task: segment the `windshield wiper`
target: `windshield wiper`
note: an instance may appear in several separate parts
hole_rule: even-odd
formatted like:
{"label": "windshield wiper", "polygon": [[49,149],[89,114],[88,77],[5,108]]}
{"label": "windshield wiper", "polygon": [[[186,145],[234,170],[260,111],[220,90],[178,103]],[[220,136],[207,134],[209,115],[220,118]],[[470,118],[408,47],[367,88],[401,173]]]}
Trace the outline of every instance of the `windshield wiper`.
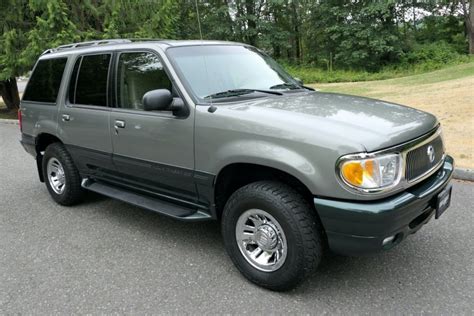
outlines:
{"label": "windshield wiper", "polygon": [[291,83],[281,83],[283,84],[278,84],[270,87],[270,89],[286,89],[293,90],[302,89],[306,89],[311,91],[315,91],[314,90],[313,88],[302,85],[298,85]]}
{"label": "windshield wiper", "polygon": [[302,87],[292,83],[281,83],[283,84],[279,84],[271,86],[269,89],[291,89],[289,90],[298,89],[302,89]]}
{"label": "windshield wiper", "polygon": [[229,97],[237,96],[258,92],[276,95],[283,95],[281,92],[275,91],[256,89],[232,89],[212,94],[205,97],[203,98],[205,99],[209,99]]}

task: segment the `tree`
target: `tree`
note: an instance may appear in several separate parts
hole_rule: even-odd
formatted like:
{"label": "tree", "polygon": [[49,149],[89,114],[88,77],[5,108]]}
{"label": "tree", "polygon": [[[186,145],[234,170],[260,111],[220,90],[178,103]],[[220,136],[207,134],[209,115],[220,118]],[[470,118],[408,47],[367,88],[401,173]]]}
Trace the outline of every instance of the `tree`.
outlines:
{"label": "tree", "polygon": [[0,94],[8,110],[18,109],[20,101],[16,79],[16,77],[23,71],[16,57],[23,47],[18,47],[21,45],[15,45],[15,43],[21,43],[21,35],[15,30],[9,30],[3,34],[2,55],[0,55]]}
{"label": "tree", "polygon": [[0,27],[2,34],[0,38],[0,95],[3,99],[8,110],[18,109],[19,105],[19,98],[18,89],[16,81],[16,77],[24,73],[28,69],[21,61],[19,57],[21,53],[25,49],[27,42],[25,33],[30,29],[31,25],[28,21],[30,21],[32,17],[25,3],[21,1],[9,0],[0,0],[0,7],[10,9],[0,11]]}
{"label": "tree", "polygon": [[463,0],[461,1],[462,5],[464,18],[465,28],[466,37],[468,38],[469,46],[469,54],[474,54],[474,0],[470,0],[468,4],[468,0]]}
{"label": "tree", "polygon": [[432,51],[437,45],[444,59],[467,52],[468,42],[470,54],[474,54],[474,0],[443,0],[435,1],[397,0],[377,1],[349,0],[157,0],[153,1],[115,0],[0,0],[1,7],[9,10],[0,10],[0,92],[9,110],[18,107],[19,101],[16,78],[31,69],[38,57],[45,49],[73,42],[110,38],[147,38],[200,39],[197,11],[198,10],[203,39],[230,40],[244,42],[257,46],[282,61],[292,63],[310,63],[315,65],[350,69],[354,68],[375,71],[386,65],[395,65],[409,59],[417,62],[416,52]]}

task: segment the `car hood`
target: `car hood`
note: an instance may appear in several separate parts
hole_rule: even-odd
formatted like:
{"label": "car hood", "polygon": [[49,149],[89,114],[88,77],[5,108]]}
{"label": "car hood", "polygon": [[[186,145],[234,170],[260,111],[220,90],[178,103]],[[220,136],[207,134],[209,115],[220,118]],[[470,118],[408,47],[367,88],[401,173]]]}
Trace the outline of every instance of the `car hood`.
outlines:
{"label": "car hood", "polygon": [[[263,115],[267,114],[269,119],[275,118],[276,114],[284,115],[288,122],[306,120],[305,126],[311,125],[316,132],[321,132],[345,139],[361,145],[368,151],[373,151],[402,143],[418,137],[432,130],[439,124],[436,117],[428,113],[402,105],[378,100],[341,94],[317,92],[309,92],[298,94],[288,94],[283,96],[255,99],[243,103],[233,108],[240,110],[258,110],[258,114]],[[277,119],[279,125],[281,120]]]}

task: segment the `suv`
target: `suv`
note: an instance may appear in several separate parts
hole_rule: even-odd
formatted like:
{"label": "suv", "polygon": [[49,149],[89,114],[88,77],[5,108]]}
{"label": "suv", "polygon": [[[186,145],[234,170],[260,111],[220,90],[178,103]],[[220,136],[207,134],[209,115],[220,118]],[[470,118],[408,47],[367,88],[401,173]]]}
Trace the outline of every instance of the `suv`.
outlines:
{"label": "suv", "polygon": [[366,98],[315,91],[289,75],[271,58],[256,48],[245,44],[213,41],[161,41],[106,40],[67,45],[45,51],[36,63],[21,103],[20,116],[23,147],[36,159],[39,177],[57,203],[68,206],[80,202],[86,189],[184,221],[219,220],[227,253],[241,273],[253,283],[275,290],[287,290],[294,287],[317,267],[325,249],[346,255],[357,255],[392,248],[434,217],[438,218],[450,203],[453,158],[445,154],[440,124],[433,115],[405,106]]}

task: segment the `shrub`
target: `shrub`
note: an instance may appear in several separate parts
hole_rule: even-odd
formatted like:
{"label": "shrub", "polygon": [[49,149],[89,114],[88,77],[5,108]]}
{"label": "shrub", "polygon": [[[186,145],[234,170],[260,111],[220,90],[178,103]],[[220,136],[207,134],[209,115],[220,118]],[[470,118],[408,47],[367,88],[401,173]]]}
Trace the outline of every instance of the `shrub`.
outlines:
{"label": "shrub", "polygon": [[417,45],[413,48],[413,50],[405,54],[402,58],[402,64],[413,64],[426,63],[436,65],[440,65],[452,62],[453,61],[458,60],[460,56],[454,47],[443,41],[436,42],[427,44]]}

